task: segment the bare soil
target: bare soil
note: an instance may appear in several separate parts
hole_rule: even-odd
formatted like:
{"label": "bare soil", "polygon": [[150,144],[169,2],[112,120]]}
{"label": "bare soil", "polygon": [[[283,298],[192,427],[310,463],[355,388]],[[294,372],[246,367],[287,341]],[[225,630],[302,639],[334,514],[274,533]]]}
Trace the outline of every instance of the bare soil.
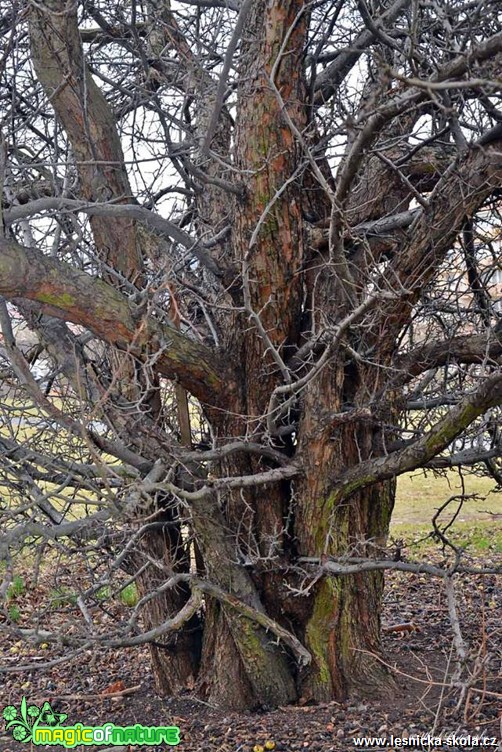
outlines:
{"label": "bare soil", "polygon": [[[81,723],[97,726],[109,721],[119,725],[177,725],[181,731],[179,752],[261,752],[261,747],[282,751],[343,752],[354,748],[353,739],[359,737],[410,737],[431,733],[437,737],[449,734],[494,737],[500,746],[502,715],[502,590],[499,576],[459,576],[457,586],[463,638],[469,650],[470,687],[462,698],[457,688],[450,686],[455,662],[446,598],[439,583],[425,576],[390,573],[387,578],[384,624],[384,659],[396,678],[395,696],[368,700],[361,696],[346,702],[312,706],[304,705],[267,709],[251,714],[239,714],[218,709],[188,693],[183,697],[162,698],[156,695],[146,648],[88,652],[71,661],[53,667],[1,674],[0,709],[11,703],[18,707],[24,694],[32,704],[51,703],[52,708],[68,715],[67,724]],[[10,668],[21,663],[37,664],[58,657],[57,646],[43,648],[23,644],[14,638],[3,641],[0,650],[0,668]],[[0,726],[0,752],[16,752],[56,749],[15,742]],[[132,692],[114,697],[101,694],[115,686]],[[163,752],[174,747],[141,746],[130,749]],[[463,742],[462,749],[475,749],[476,745]],[[81,745],[77,750],[104,750]]]}

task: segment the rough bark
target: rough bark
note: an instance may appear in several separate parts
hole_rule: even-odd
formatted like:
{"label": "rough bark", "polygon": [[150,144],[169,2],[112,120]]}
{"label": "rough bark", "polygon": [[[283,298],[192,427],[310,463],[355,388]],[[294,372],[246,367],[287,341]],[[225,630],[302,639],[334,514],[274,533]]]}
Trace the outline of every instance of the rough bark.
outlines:
{"label": "rough bark", "polygon": [[[300,450],[305,459],[304,476],[295,485],[295,526],[299,555],[336,556],[373,556],[385,547],[394,500],[395,483],[384,483],[366,487],[356,494],[332,493],[339,479],[351,467],[381,452],[384,438],[380,422],[384,416],[374,421],[357,415],[358,404],[364,404],[366,391],[374,388],[379,375],[377,369],[344,369],[335,365],[326,369],[308,385],[300,431]],[[376,658],[380,651],[380,614],[383,579],[378,573],[322,580],[305,601],[302,625],[305,642],[313,657],[313,663],[301,678],[303,696],[323,702],[333,696],[344,697],[355,688],[361,693],[374,694],[388,690],[393,684]],[[336,415],[340,416],[344,400],[354,404],[354,419],[338,423]]]}
{"label": "rough bark", "polygon": [[[246,175],[242,197],[236,203],[232,242],[234,258],[242,274],[242,289],[238,295],[244,306],[244,313],[237,317],[238,330],[246,333],[236,339],[230,327],[227,342],[233,361],[241,365],[236,374],[237,387],[229,416],[212,415],[213,427],[218,436],[243,436],[249,431],[247,420],[256,421],[253,431],[259,435],[264,429],[263,419],[272,388],[277,382],[278,363],[287,355],[288,349],[297,339],[302,290],[301,268],[304,255],[303,224],[298,190],[301,162],[301,151],[284,113],[301,129],[306,123],[301,63],[307,21],[300,2],[283,2],[269,9],[261,4],[254,4],[246,23],[246,37],[239,94],[239,121],[237,125],[236,154],[238,165]],[[233,666],[213,657],[214,641],[209,637],[203,656],[203,677],[211,675],[213,684],[226,694],[223,672],[232,671],[234,691],[241,691],[241,698],[233,701],[244,704],[251,690],[257,705],[281,697],[291,701],[296,695],[293,679],[284,655],[268,647],[270,670],[260,666],[261,638],[252,624],[247,625],[247,634],[236,638],[234,616],[219,605],[211,612],[212,628],[217,634],[218,652],[232,654],[231,636],[236,643],[241,660]],[[287,514],[288,497],[287,489],[279,487],[258,491],[228,493],[225,499],[225,516],[240,554],[243,558],[276,555],[284,546],[284,520]],[[275,616],[281,613],[276,574],[254,576],[261,601],[259,606]],[[228,475],[258,472],[263,464],[250,458],[233,458],[222,463],[220,471]],[[272,357],[271,348],[275,348],[278,356]],[[243,670],[248,682],[242,681]]]}

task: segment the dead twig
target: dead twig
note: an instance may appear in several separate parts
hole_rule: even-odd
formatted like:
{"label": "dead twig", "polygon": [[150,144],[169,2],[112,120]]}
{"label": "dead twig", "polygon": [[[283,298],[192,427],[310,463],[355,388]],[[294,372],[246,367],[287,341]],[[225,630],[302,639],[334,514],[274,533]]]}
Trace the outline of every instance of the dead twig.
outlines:
{"label": "dead twig", "polygon": [[[87,701],[111,699],[131,695],[141,689],[141,685],[136,685],[119,691],[108,693],[104,692],[98,693],[83,694],[55,695],[53,700],[63,700],[67,701],[72,700]],[[34,702],[37,703],[46,701],[45,697],[41,698],[35,698]],[[117,750],[116,746],[113,750]]]}

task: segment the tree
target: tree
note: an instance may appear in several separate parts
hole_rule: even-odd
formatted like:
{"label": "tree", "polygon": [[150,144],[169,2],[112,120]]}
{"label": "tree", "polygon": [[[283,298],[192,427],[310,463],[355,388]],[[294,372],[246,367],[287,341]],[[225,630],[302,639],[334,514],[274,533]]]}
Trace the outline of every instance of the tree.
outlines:
{"label": "tree", "polygon": [[[502,401],[500,294],[494,274],[500,267],[500,187],[502,183],[501,30],[497,3],[340,0],[307,4],[294,0],[196,0],[113,3],[48,1],[2,5],[3,235],[0,240],[5,423],[24,410],[19,429],[2,432],[3,486],[10,491],[1,546],[9,580],[14,554],[29,542],[83,559],[96,584],[82,589],[83,627],[63,640],[74,650],[97,639],[86,604],[103,584],[105,553],[107,578],[120,571],[139,584],[141,627],[136,617],[100,639],[110,647],[149,641],[159,690],[175,694],[191,679],[210,701],[238,708],[345,697],[350,691],[381,692],[392,685],[379,656],[383,572],[360,562],[385,556],[397,476],[412,469],[462,465],[487,469],[500,482],[498,408]],[[20,347],[21,320],[36,337],[33,347]],[[54,635],[38,626],[17,632],[48,641]]]}

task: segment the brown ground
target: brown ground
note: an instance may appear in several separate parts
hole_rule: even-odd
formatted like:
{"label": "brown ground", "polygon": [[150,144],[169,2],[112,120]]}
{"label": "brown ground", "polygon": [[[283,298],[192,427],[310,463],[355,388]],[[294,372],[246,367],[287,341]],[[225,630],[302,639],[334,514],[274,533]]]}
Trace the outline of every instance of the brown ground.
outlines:
{"label": "brown ground", "polygon": [[[50,669],[3,674],[4,682],[0,690],[0,709],[9,704],[19,705],[22,696],[26,694],[29,703],[42,704],[47,699],[53,708],[68,714],[67,725],[81,722],[94,726],[110,721],[118,725],[178,725],[181,730],[180,752],[251,752],[255,746],[269,744],[282,751],[343,752],[354,748],[353,738],[362,736],[403,737],[433,732],[437,736],[451,733],[502,738],[502,597],[500,577],[463,577],[458,584],[464,638],[470,649],[470,669],[478,671],[471,690],[458,708],[458,692],[445,685],[452,644],[446,602],[439,583],[420,575],[412,576],[393,573],[388,576],[384,622],[386,626],[412,622],[420,631],[390,631],[385,634],[386,658],[396,677],[397,689],[392,699],[368,700],[354,698],[351,702],[313,706],[285,707],[250,716],[220,710],[190,696],[163,699],[156,696],[145,648],[83,655],[71,663],[64,663]],[[5,640],[0,649],[0,667],[11,666],[17,662],[57,656],[57,648],[28,648],[13,640]],[[0,723],[0,752],[29,752],[63,747],[34,747],[16,742],[6,734]],[[122,682],[126,688],[138,687],[130,694],[117,698],[98,697],[115,682]],[[134,747],[159,752],[175,747]],[[462,749],[477,749],[464,740]],[[104,750],[85,746],[77,750]]]}

